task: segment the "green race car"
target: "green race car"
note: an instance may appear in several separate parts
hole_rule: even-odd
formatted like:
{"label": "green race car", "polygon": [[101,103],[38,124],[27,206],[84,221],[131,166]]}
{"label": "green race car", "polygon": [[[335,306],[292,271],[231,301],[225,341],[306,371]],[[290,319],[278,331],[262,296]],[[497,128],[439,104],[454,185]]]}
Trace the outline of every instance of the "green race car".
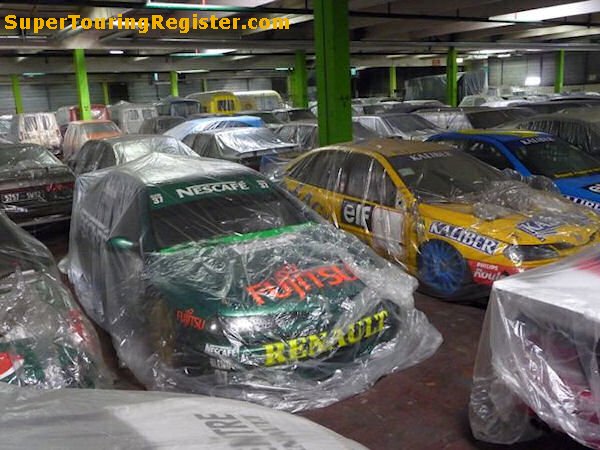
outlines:
{"label": "green race car", "polygon": [[102,361],[99,342],[92,326],[82,314],[65,286],[61,282],[50,252],[38,241],[11,222],[4,213],[0,213],[0,381],[20,386],[35,386],[40,388],[85,387],[100,387],[108,382],[107,373]]}
{"label": "green race car", "polygon": [[380,258],[358,240],[325,223],[294,198],[247,167],[223,161],[153,154],[119,167],[82,176],[77,181],[68,266],[68,274],[87,313],[111,334],[120,357],[145,386],[242,398],[288,409],[298,409],[325,404],[355,393],[396,368],[413,364],[431,354],[440,343],[440,336],[413,304],[414,279]]}

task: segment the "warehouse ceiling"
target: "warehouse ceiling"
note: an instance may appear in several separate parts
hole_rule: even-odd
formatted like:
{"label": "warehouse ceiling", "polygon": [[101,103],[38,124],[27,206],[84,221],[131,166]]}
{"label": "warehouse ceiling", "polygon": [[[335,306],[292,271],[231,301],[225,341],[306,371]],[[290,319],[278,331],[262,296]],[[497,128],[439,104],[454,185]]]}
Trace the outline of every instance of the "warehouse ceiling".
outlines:
{"label": "warehouse ceiling", "polygon": [[[312,2],[307,0],[167,0],[160,1],[118,0],[80,2],[42,0],[17,3],[0,3],[1,17],[14,13],[18,17],[66,17],[72,13],[86,17],[148,17],[153,14],[162,14],[166,17],[180,18],[197,14],[208,18],[212,14],[221,17],[287,17],[292,25],[289,30],[245,31],[219,30],[193,31],[185,35],[175,31],[150,31],[142,35],[134,30],[114,30],[94,31],[78,28],[60,31],[20,32],[1,29],[0,37],[0,73],[41,71],[59,73],[70,68],[71,48],[85,48],[90,72],[228,70],[269,69],[284,68],[293,64],[293,53],[299,49],[306,50],[310,63],[313,52],[313,25]],[[448,46],[456,46],[463,57],[476,59],[491,56],[546,51],[561,48],[571,51],[600,51],[600,0],[593,0],[570,3],[548,0],[458,0],[454,1],[426,0],[349,0],[352,64],[356,66],[394,65],[398,66],[442,64]],[[117,59],[111,50],[124,52]]]}

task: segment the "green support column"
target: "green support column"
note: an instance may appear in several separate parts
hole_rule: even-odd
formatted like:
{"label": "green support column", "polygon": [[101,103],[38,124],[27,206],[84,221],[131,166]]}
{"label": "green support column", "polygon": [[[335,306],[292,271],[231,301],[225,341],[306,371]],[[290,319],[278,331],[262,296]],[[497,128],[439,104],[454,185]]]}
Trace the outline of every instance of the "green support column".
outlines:
{"label": "green support column", "polygon": [[293,73],[288,73],[288,77],[287,75],[286,80],[287,94],[288,102],[293,105],[294,100],[293,83]]}
{"label": "green support column", "polygon": [[451,106],[458,106],[458,86],[457,77],[458,73],[457,56],[457,50],[453,47],[448,48],[447,61],[446,71],[447,93],[447,103]]}
{"label": "green support column", "polygon": [[106,82],[102,82],[102,87],[104,103],[105,105],[109,105],[110,103],[110,96],[109,92],[108,83]]}
{"label": "green support column", "polygon": [[20,87],[20,82],[19,75],[11,75],[12,90],[14,99],[16,113],[18,114],[24,112],[23,103]]}
{"label": "green support column", "polygon": [[74,61],[76,80],[80,112],[80,120],[92,120],[88,80],[85,62],[85,54],[83,49],[74,49]]}
{"label": "green support column", "polygon": [[291,76],[292,84],[292,88],[291,90],[294,107],[304,108],[308,108],[308,77],[306,63],[306,56],[304,51],[300,50],[295,53],[295,65]]}
{"label": "green support column", "polygon": [[393,66],[389,68],[389,84],[390,96],[392,97],[396,97],[397,93],[397,78],[396,67]]}
{"label": "green support column", "polygon": [[555,62],[556,69],[554,89],[554,93],[562,93],[564,86],[564,76],[565,54],[565,50],[559,50],[556,55],[556,64]]}
{"label": "green support column", "polygon": [[178,75],[176,71],[171,71],[170,74],[170,80],[171,96],[175,97],[179,97],[178,82]]}
{"label": "green support column", "polygon": [[348,12],[348,0],[315,0],[313,3],[317,85],[319,137],[320,145],[327,145],[352,140],[351,85],[349,39]]}

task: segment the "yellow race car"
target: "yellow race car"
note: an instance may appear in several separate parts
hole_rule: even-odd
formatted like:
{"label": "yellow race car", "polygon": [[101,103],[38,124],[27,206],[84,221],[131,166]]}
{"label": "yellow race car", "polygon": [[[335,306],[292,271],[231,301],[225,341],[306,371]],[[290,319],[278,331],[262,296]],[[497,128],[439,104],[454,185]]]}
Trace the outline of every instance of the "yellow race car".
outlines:
{"label": "yellow race car", "polygon": [[400,263],[419,278],[423,291],[440,298],[453,299],[479,296],[498,278],[555,261],[578,251],[589,244],[600,242],[600,218],[591,211],[564,200],[556,191],[534,189],[523,182],[518,181],[466,154],[446,145],[385,139],[377,139],[357,144],[340,144],[314,150],[291,162],[286,169],[283,181],[287,189],[339,227],[356,235],[383,255]]}

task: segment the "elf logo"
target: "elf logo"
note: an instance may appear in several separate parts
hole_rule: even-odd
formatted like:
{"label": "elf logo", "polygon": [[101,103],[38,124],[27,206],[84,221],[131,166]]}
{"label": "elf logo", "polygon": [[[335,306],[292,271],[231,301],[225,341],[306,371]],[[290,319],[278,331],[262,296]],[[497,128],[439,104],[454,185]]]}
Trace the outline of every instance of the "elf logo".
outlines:
{"label": "elf logo", "polygon": [[0,355],[0,380],[3,380],[8,377],[14,374],[17,370],[23,366],[24,360],[20,355],[12,355],[7,352],[2,352]]}
{"label": "elf logo", "polygon": [[600,194],[600,183],[596,183],[588,186],[586,186],[586,189],[594,193],[599,194]]}
{"label": "elf logo", "polygon": [[373,210],[373,206],[358,203],[349,201],[343,201],[342,206],[342,222],[349,225],[360,227],[366,230],[371,230],[371,218]]}

